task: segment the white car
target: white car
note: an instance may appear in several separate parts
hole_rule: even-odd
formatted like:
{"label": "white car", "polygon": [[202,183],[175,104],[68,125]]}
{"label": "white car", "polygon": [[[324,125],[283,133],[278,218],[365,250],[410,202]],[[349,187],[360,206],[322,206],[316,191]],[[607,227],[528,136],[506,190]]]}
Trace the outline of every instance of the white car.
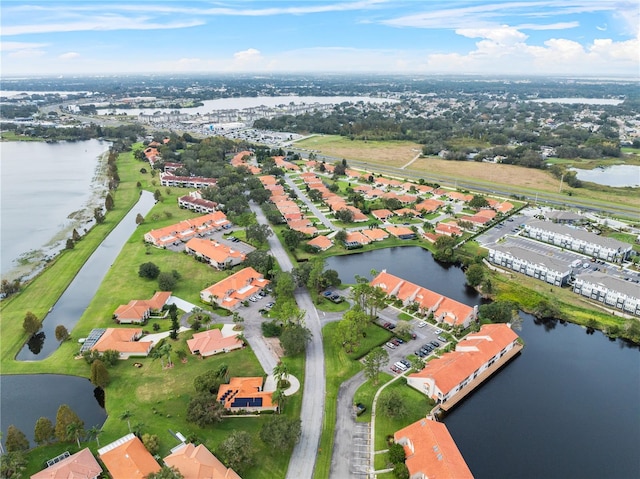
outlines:
{"label": "white car", "polygon": [[442,330],[440,329],[436,329],[435,332],[437,334],[441,334],[442,332]]}
{"label": "white car", "polygon": [[417,323],[417,326],[420,328],[424,328],[422,327],[426,326],[426,322],[425,321],[421,321]]}

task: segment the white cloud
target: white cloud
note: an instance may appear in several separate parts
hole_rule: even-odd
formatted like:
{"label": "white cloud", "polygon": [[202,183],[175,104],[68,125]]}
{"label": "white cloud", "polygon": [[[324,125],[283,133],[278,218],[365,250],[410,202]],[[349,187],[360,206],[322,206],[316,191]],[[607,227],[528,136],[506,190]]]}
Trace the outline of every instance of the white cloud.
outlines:
{"label": "white cloud", "polygon": [[8,57],[15,60],[20,59],[29,59],[41,57],[47,53],[45,51],[37,49],[25,49],[23,50],[16,50],[9,53]]}
{"label": "white cloud", "polygon": [[17,42],[0,42],[0,51],[11,51],[33,49],[37,49],[46,47],[50,44],[44,43]]}
{"label": "white cloud", "polygon": [[72,60],[80,57],[80,54],[76,52],[66,52],[66,53],[59,55],[59,57],[58,58],[62,60]]}
{"label": "white cloud", "polygon": [[30,34],[36,34],[60,32],[83,31],[139,30],[168,29],[186,28],[204,24],[203,20],[193,20],[185,22],[176,22],[163,24],[149,22],[149,18],[145,17],[132,18],[119,15],[107,14],[106,15],[92,16],[80,21],[57,23],[47,23],[23,25],[4,26],[2,32],[2,36],[8,36]]}
{"label": "white cloud", "polygon": [[550,30],[565,30],[575,28],[577,28],[581,25],[576,20],[571,22],[561,22],[550,24],[533,24],[535,23],[521,24],[513,27],[520,30],[535,30],[539,31]]}

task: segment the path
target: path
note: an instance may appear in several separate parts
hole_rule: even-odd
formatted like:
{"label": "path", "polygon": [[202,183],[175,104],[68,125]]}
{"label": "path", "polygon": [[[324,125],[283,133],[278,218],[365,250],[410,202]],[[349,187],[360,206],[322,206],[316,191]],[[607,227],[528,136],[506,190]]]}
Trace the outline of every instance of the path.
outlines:
{"label": "path", "polygon": [[337,231],[338,229],[318,208],[307,196],[306,192],[301,191],[299,187],[294,183],[292,179],[285,175],[284,177],[285,181],[294,191],[299,199],[303,201],[305,204],[319,221],[327,228],[333,231]]}
{"label": "path", "polygon": [[404,165],[399,168],[403,170],[404,170],[422,156],[422,154],[420,151],[414,158]]}
{"label": "path", "polygon": [[[301,412],[302,422],[302,429],[300,438],[293,451],[287,472],[286,479],[311,479],[313,475],[320,438],[324,413],[325,383],[324,358],[323,354],[321,325],[317,311],[308,292],[304,289],[298,288],[294,294],[298,305],[301,309],[306,311],[306,325],[311,332],[312,336],[306,350],[305,375]],[[283,271],[289,271],[293,270],[293,265],[285,250],[276,236],[272,235],[268,240],[271,251]],[[268,224],[266,217],[260,208],[251,202],[250,206],[256,217],[259,224]]]}

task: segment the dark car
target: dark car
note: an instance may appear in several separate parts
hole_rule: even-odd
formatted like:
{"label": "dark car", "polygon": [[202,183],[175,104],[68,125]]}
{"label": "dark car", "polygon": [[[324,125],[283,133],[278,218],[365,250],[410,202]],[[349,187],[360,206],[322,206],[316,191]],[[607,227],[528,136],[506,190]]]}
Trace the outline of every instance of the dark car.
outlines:
{"label": "dark car", "polygon": [[356,415],[359,416],[365,412],[366,410],[366,406],[361,403],[357,403],[355,406],[356,411]]}
{"label": "dark car", "polygon": [[400,338],[395,338],[398,342],[399,344],[403,344],[404,342],[405,341]]}
{"label": "dark car", "polygon": [[332,296],[333,292],[329,291],[325,291],[323,294],[323,296],[328,297]]}

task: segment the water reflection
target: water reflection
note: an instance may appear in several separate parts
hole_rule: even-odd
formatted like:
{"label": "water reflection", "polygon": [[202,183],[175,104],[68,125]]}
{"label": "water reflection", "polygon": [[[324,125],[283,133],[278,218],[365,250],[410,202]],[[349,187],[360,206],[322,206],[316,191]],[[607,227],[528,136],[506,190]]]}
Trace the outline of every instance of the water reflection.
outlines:
{"label": "water reflection", "polygon": [[31,337],[27,343],[27,347],[32,354],[37,355],[41,352],[45,341],[46,336],[44,332],[41,331],[31,336]]}

